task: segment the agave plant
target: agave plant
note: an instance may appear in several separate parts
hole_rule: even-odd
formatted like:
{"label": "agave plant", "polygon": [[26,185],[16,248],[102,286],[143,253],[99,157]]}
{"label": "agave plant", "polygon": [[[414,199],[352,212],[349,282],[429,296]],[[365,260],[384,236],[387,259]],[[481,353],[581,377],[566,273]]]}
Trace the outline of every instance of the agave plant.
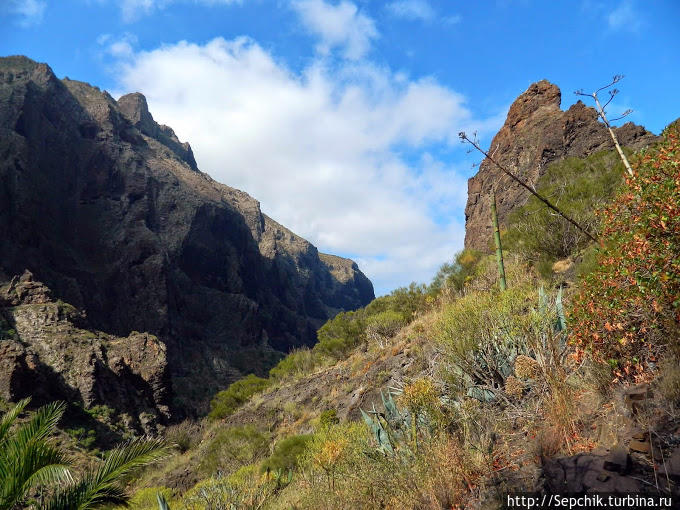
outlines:
{"label": "agave plant", "polygon": [[368,425],[378,445],[378,451],[384,454],[393,455],[398,451],[401,455],[411,451],[408,445],[409,437],[412,441],[415,437],[412,416],[404,410],[400,410],[393,398],[392,393],[388,390],[386,397],[381,390],[381,395],[384,411],[380,411],[376,410],[375,406],[367,413],[362,409],[360,410],[365,423]]}
{"label": "agave plant", "polygon": [[170,510],[170,508],[164,496],[160,493],[161,492],[157,493],[157,499],[159,507],[159,510]]}
{"label": "agave plant", "polygon": [[39,485],[71,482],[72,478],[64,454],[50,442],[49,436],[63,414],[66,406],[62,403],[52,403],[40,408],[28,421],[17,427],[13,427],[18,417],[31,400],[25,399],[18,403],[0,419],[0,510],[11,509],[21,504],[30,489]]}

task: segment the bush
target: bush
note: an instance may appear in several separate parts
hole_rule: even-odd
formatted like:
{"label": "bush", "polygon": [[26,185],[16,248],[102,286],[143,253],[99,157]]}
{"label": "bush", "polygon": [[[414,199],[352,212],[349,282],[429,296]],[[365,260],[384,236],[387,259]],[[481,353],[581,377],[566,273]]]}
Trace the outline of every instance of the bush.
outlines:
{"label": "bush", "polygon": [[565,355],[564,332],[556,332],[558,316],[555,303],[542,293],[537,293],[531,288],[526,286],[509,289],[501,293],[471,293],[447,306],[436,326],[438,343],[445,357],[446,362],[443,367],[443,378],[453,385],[454,391],[483,400],[493,400],[498,392],[504,389],[506,380],[513,372],[515,361],[518,355],[530,356],[540,361],[541,371],[561,372]]}
{"label": "bush", "polygon": [[134,493],[133,497],[129,500],[129,508],[132,508],[136,510],[158,510],[159,507],[157,497],[158,493],[162,495],[170,505],[171,509],[173,506],[173,501],[174,495],[173,490],[166,487],[151,487],[147,488],[143,488]]}
{"label": "bush", "polygon": [[187,492],[182,500],[185,510],[224,509],[258,509],[263,507],[268,500],[274,496],[275,484],[263,476],[258,475],[254,466],[247,466],[227,478],[220,477],[207,479],[200,482]]}
{"label": "bush", "polygon": [[304,347],[291,352],[269,371],[270,378],[279,380],[283,380],[289,377],[294,377],[304,375],[309,373],[316,367],[319,362],[319,356],[313,351]]}
{"label": "bush", "polygon": [[302,434],[285,438],[277,443],[271,456],[262,463],[262,471],[270,472],[294,470],[298,467],[300,458],[313,436],[306,434]]}
{"label": "bush", "polygon": [[71,437],[84,449],[89,450],[93,448],[97,441],[97,435],[95,429],[85,429],[83,426],[78,428],[74,428],[66,429],[67,434]]}
{"label": "bush", "polygon": [[413,282],[407,287],[402,287],[395,290],[388,296],[389,305],[389,309],[399,313],[402,315],[406,323],[410,323],[415,317],[417,313],[423,311],[427,305],[427,287],[423,284],[417,284]]}
{"label": "bush", "polygon": [[268,453],[269,445],[269,436],[259,431],[253,425],[239,427],[232,427],[218,430],[216,436],[205,446],[199,468],[202,473],[209,475],[217,473],[231,473],[242,467],[262,459]]}
{"label": "bush", "polygon": [[334,490],[337,478],[347,474],[356,475],[356,469],[360,464],[365,451],[369,448],[367,427],[359,423],[347,423],[340,425],[335,425],[321,429],[318,433],[313,436],[309,442],[303,456],[300,460],[302,465],[311,471],[315,480],[321,474],[330,490]]}
{"label": "bush", "polygon": [[[602,151],[584,158],[568,158],[551,164],[537,182],[535,189],[593,234],[597,234],[600,229],[599,222],[594,211],[609,201],[623,181],[623,165],[615,151]],[[532,196],[525,205],[514,210],[508,218],[508,228],[503,241],[506,249],[520,253],[528,260],[541,263],[548,268],[554,260],[568,257],[588,245],[591,241],[584,233]]]}
{"label": "bush", "polygon": [[365,335],[367,340],[379,342],[392,337],[405,325],[405,319],[403,315],[393,310],[387,310],[370,316],[365,321]]}
{"label": "bush", "polygon": [[319,417],[319,423],[322,428],[328,427],[339,423],[339,419],[337,416],[337,411],[334,409],[327,409],[322,412]]}
{"label": "bush", "polygon": [[341,312],[334,318],[325,323],[317,332],[318,341],[313,350],[331,358],[340,359],[346,357],[349,352],[363,340],[364,327],[364,323],[361,311],[354,312]]}
{"label": "bush", "polygon": [[211,410],[209,414],[209,418],[214,419],[221,419],[230,415],[239,407],[249,400],[255,394],[264,390],[269,384],[268,380],[251,374],[233,383],[227,389],[217,393],[210,403]]}
{"label": "bush", "polygon": [[467,281],[475,275],[475,271],[478,264],[483,255],[481,252],[471,249],[466,249],[456,254],[452,263],[446,263],[441,266],[434,278],[429,287],[429,292],[434,293],[438,293],[446,288],[450,288],[458,292],[463,290]]}
{"label": "bush", "polygon": [[571,311],[574,332],[571,339],[576,348],[576,359],[588,353],[596,360],[610,362],[618,379],[633,379],[643,377],[654,365],[664,348],[677,347],[680,332],[680,127],[677,122],[665,129],[663,141],[655,147],[637,156],[632,162],[635,175],[628,178],[613,202],[601,213],[605,227],[602,237],[603,245],[598,257],[599,267],[585,278],[580,294]]}
{"label": "bush", "polygon": [[201,429],[200,424],[190,420],[182,421],[184,422],[167,427],[164,433],[164,436],[169,445],[174,445],[182,454],[197,445],[200,440]]}

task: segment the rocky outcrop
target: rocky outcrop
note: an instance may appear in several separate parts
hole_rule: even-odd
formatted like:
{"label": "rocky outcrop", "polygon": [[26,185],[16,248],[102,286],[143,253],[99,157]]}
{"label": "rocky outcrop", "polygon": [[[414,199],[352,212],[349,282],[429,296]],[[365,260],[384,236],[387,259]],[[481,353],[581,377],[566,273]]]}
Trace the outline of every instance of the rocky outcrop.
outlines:
{"label": "rocky outcrop", "polygon": [[165,423],[169,417],[169,385],[165,345],[151,334],[133,332],[124,338],[82,328],[85,316],[69,304],[52,299],[50,290],[28,271],[0,288],[0,399],[15,401],[30,396],[37,405],[56,400],[65,400],[89,408],[100,405],[114,409],[128,429],[141,433],[154,434],[157,425]]}
{"label": "rocky outcrop", "polygon": [[23,57],[0,58],[0,273],[11,277],[29,269],[58,298],[87,312],[87,327],[127,339],[133,330],[153,334],[167,349],[167,359],[174,392],[174,408],[189,410],[203,407],[210,396],[242,374],[265,368],[263,357],[276,358],[276,352],[315,342],[317,328],[337,312],[364,306],[374,297],[371,283],[352,261],[320,254],[314,246],[261,213],[259,203],[244,192],[219,184],[198,170],[189,144],[181,143],[170,128],[155,123],[142,94],[129,94],[116,101],[109,94],[82,82],[57,79],[48,66]]}
{"label": "rocky outcrop", "polygon": [[[530,185],[534,185],[550,163],[569,156],[584,157],[599,151],[613,148],[613,143],[605,126],[599,121],[595,110],[578,101],[566,111],[560,110],[561,92],[557,86],[544,80],[533,84],[517,98],[510,108],[505,123],[493,139],[489,151],[498,162]],[[479,172],[468,181],[468,198],[465,210],[466,220],[465,247],[488,252],[492,237],[492,228],[489,199],[492,189],[496,190],[499,222],[503,225],[509,213],[526,202],[529,195],[527,191],[503,173],[486,158],[480,165]],[[640,126],[628,123],[614,130],[621,144],[637,150],[654,142],[658,138]]]}

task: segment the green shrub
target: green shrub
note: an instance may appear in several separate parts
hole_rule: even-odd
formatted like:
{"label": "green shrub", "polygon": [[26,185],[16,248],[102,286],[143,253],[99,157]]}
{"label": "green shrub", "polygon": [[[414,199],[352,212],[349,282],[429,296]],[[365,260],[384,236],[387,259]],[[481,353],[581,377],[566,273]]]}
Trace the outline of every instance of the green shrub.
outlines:
{"label": "green shrub", "polygon": [[161,494],[169,504],[172,509],[174,494],[173,490],[166,487],[150,487],[148,488],[143,488],[134,493],[129,502],[129,508],[137,510],[159,510],[157,495]]}
{"label": "green shrub", "polygon": [[405,324],[406,320],[402,313],[389,309],[373,315],[369,316],[365,319],[365,334],[368,341],[381,341],[385,339],[393,337]]}
{"label": "green shrub", "polygon": [[[609,201],[623,181],[624,169],[616,151],[603,151],[584,158],[568,158],[551,164],[539,179],[536,186],[537,191],[547,198],[586,229],[595,234],[601,229],[594,211]],[[520,253],[528,260],[542,263],[545,268],[556,260],[568,257],[588,245],[591,241],[584,233],[545,206],[542,202],[532,196],[525,205],[516,209],[510,214],[503,243],[507,250]]]}
{"label": "green shrub", "polygon": [[346,357],[348,353],[362,341],[365,328],[362,311],[354,312],[341,312],[334,318],[325,323],[317,332],[318,341],[313,350],[331,358],[340,359]]}
{"label": "green shrub", "polygon": [[249,400],[255,394],[265,389],[269,384],[268,380],[251,374],[233,383],[227,389],[217,393],[210,403],[211,410],[209,414],[209,419],[221,419],[230,415],[239,407]]}
{"label": "green shrub", "polygon": [[544,365],[552,367],[560,366],[564,347],[551,343],[560,339],[553,332],[557,317],[553,302],[540,304],[537,294],[531,287],[513,287],[501,293],[482,292],[469,294],[447,306],[436,326],[438,342],[445,356],[442,376],[452,384],[455,392],[484,400],[491,400],[504,388],[507,377],[511,375],[516,355],[523,354],[540,358]]}
{"label": "green shrub", "polygon": [[[336,481],[347,481],[351,478],[361,478],[364,474],[360,469],[366,458],[366,452],[370,451],[368,429],[364,424],[353,422],[323,428],[310,439],[304,452],[300,459],[300,464],[310,472],[312,482],[317,479],[322,485],[314,488],[316,492],[324,486],[334,492],[336,488]],[[310,506],[311,509],[319,506]],[[331,503],[330,507],[335,507]]]}
{"label": "green shrub", "polygon": [[201,463],[198,470],[207,475],[213,475],[217,473],[230,473],[242,467],[260,460],[269,452],[269,436],[259,431],[252,425],[247,426],[223,428],[218,430],[214,438],[203,447]]}
{"label": "green shrub", "polygon": [[289,377],[295,377],[308,374],[319,364],[319,356],[313,351],[306,347],[304,347],[293,351],[279,361],[280,362],[269,371],[269,376],[274,379],[283,380]]}
{"label": "green shrub", "polygon": [[200,440],[201,428],[197,422],[190,420],[186,420],[178,424],[172,425],[165,429],[164,436],[168,444],[173,445],[182,453],[187,451],[197,445]]}
{"label": "green shrub", "polygon": [[416,314],[424,310],[427,304],[427,287],[423,284],[417,284],[413,282],[407,287],[402,287],[395,290],[388,296],[389,304],[389,309],[401,314],[407,324],[414,320]]}
{"label": "green shrub", "polygon": [[203,480],[197,484],[185,494],[182,502],[186,510],[225,509],[248,509],[253,510],[262,508],[269,499],[273,497],[277,485],[265,477],[259,476],[253,466],[248,466],[228,478],[220,477]]}
{"label": "green shrub", "polygon": [[84,409],[86,413],[96,420],[105,422],[106,423],[110,423],[112,419],[116,414],[116,410],[106,405],[96,405],[89,408]]}
{"label": "green shrub", "polygon": [[88,450],[92,449],[97,441],[97,435],[95,430],[91,429],[88,430],[83,427],[76,428],[66,429],[67,434],[71,437],[83,448]]}
{"label": "green shrub", "polygon": [[465,249],[454,256],[453,262],[443,264],[438,271],[429,287],[429,292],[437,294],[445,288],[450,288],[456,291],[462,291],[467,281],[475,275],[476,268],[483,255],[481,252],[471,249]]}
{"label": "green shrub", "polygon": [[322,412],[319,417],[319,423],[322,428],[337,424],[340,422],[337,416],[337,411],[334,409],[327,409]]}
{"label": "green shrub", "polygon": [[285,438],[277,443],[271,456],[262,463],[262,471],[270,472],[294,470],[298,468],[300,456],[304,453],[306,448],[313,436],[308,434],[302,434]]}
{"label": "green shrub", "polygon": [[632,159],[634,177],[627,177],[624,185],[613,202],[602,213],[603,223],[606,227],[602,235],[603,245],[598,257],[599,267],[585,278],[571,312],[574,333],[571,338],[576,350],[575,356],[578,360],[588,353],[597,361],[609,362],[613,366],[616,377],[620,379],[636,379],[653,368],[666,348],[678,349],[680,334],[680,127],[677,122],[665,129],[663,142]]}

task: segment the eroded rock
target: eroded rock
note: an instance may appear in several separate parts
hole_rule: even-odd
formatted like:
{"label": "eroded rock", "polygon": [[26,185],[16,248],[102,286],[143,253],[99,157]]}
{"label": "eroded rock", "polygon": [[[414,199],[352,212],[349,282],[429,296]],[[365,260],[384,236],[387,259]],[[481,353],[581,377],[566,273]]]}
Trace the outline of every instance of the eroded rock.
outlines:
{"label": "eroded rock", "polygon": [[[613,148],[613,142],[604,125],[599,122],[596,111],[579,101],[566,111],[560,110],[561,92],[559,88],[545,79],[531,85],[511,106],[505,123],[493,139],[490,148],[495,160],[530,185],[534,185],[550,163],[570,156],[583,157],[602,150]],[[481,164],[478,173],[468,181],[468,198],[465,211],[466,217],[465,247],[488,251],[492,238],[492,230],[489,198],[492,188],[496,187],[497,210],[499,221],[503,226],[510,212],[525,203],[529,196],[529,192],[512,180],[486,158]],[[621,145],[639,149],[653,143],[658,137],[647,131],[643,127],[628,123],[615,130]]]}

